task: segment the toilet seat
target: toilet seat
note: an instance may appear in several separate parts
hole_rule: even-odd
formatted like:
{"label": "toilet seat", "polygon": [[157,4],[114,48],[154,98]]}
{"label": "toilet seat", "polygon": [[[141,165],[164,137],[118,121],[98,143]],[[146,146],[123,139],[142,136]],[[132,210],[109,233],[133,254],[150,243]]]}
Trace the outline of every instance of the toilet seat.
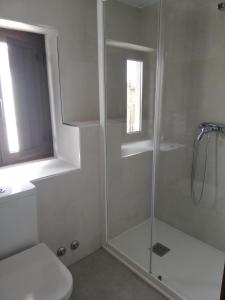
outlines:
{"label": "toilet seat", "polygon": [[71,297],[73,282],[72,277],[69,271],[54,254],[45,244],[42,243],[27,250],[3,260],[0,263],[0,299],[3,300],[67,300]]}

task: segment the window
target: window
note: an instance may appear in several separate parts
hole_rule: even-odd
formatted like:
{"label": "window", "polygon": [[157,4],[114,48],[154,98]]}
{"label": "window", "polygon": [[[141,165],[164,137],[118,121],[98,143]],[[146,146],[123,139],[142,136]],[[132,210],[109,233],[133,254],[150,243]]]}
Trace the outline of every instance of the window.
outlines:
{"label": "window", "polygon": [[51,122],[46,61],[44,35],[5,29],[0,29],[0,114],[0,166],[42,158],[52,156],[53,154],[53,148]]}
{"label": "window", "polygon": [[141,131],[142,121],[142,88],[143,66],[143,62],[139,61],[131,60],[127,60],[127,133],[130,133],[137,132]]}

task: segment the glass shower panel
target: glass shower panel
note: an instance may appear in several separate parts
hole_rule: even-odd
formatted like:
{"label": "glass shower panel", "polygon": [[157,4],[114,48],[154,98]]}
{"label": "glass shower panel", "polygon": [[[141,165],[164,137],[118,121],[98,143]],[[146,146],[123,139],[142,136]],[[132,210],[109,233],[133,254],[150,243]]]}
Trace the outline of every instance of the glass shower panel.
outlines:
{"label": "glass shower panel", "polygon": [[[165,44],[164,55],[165,62],[164,69],[164,83],[161,116],[160,141],[157,163],[156,176],[156,188],[153,255],[152,260],[152,271],[154,275],[187,299],[196,300],[219,300],[222,276],[225,258],[225,157],[224,153],[225,145],[225,136],[223,130],[217,130],[219,124],[225,124],[225,39],[224,35],[225,21],[225,13],[218,10],[216,1],[208,0],[167,0],[164,15]],[[208,125],[202,122],[210,122]]]}
{"label": "glass shower panel", "polygon": [[[108,243],[143,269],[149,272],[150,238],[150,207],[152,174],[153,134],[155,91],[158,23],[159,1],[151,1],[142,7],[143,1],[123,1],[107,0],[104,5],[105,35],[105,75],[107,118],[106,122],[107,164]],[[144,228],[144,235],[140,234]]]}

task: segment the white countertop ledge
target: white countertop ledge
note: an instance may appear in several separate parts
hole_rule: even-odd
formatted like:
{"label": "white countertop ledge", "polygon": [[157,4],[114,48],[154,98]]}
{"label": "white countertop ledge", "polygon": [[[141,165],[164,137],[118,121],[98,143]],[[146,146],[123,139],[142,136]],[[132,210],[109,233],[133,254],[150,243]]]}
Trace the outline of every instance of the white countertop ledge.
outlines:
{"label": "white countertop ledge", "polygon": [[57,158],[50,158],[29,162],[9,166],[1,167],[0,170],[0,187],[5,184],[10,185],[14,183],[23,182],[34,182],[48,177],[55,176],[66,173],[74,171],[79,170],[79,168],[61,159]]}

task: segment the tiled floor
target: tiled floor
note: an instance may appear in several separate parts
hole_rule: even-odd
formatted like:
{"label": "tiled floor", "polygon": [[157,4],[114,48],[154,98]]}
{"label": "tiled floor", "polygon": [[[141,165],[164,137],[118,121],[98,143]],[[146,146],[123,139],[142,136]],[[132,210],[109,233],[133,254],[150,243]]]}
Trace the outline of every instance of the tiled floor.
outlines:
{"label": "tiled floor", "polygon": [[102,249],[101,249],[70,267],[70,271],[72,272],[74,280],[74,288],[71,300],[167,300],[134,274],[114,258]]}

